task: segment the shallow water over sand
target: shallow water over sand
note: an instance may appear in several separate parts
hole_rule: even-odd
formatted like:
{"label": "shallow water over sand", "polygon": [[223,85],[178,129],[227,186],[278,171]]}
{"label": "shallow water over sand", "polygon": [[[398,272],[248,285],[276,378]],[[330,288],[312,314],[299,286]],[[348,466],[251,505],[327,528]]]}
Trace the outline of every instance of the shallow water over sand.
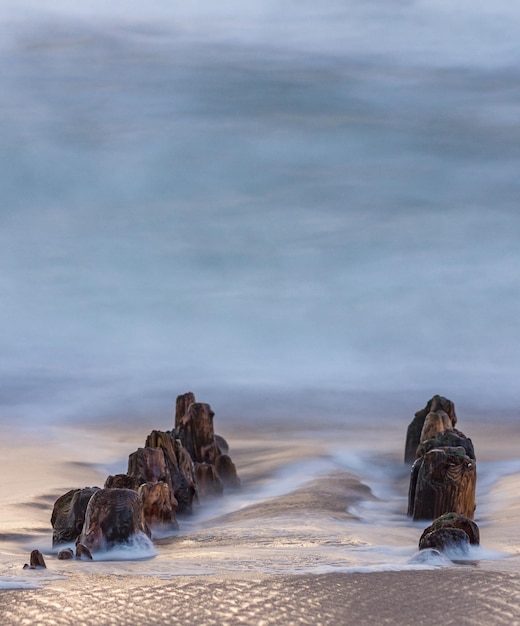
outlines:
{"label": "shallow water over sand", "polygon": [[[287,574],[390,571],[455,565],[437,558],[414,560],[420,534],[428,523],[410,521],[406,516],[409,469],[402,462],[406,421],[399,425],[401,433],[381,422],[340,430],[333,427],[278,432],[248,431],[242,434],[234,426],[227,431],[224,417],[220,430],[227,438],[242,481],[241,489],[201,503],[193,516],[179,518],[179,532],[156,532],[153,551],[139,544],[97,556],[93,563],[57,561],[51,545],[50,515],[54,500],[69,488],[103,483],[108,473],[125,472],[127,455],[143,443],[148,430],[132,429],[124,433],[72,430],[51,445],[27,445],[8,466],[12,474],[9,488],[2,493],[2,517],[0,521],[0,581],[3,588],[38,586],[62,577],[114,574],[152,576],[163,578],[200,575]],[[514,457],[520,434],[515,422],[504,423],[502,428],[459,418],[459,425],[473,439],[478,459],[478,487],[476,520],[481,529],[481,547],[473,549],[466,559],[481,568],[514,571],[520,566],[520,541],[517,530],[520,518],[519,493],[520,462]],[[49,570],[30,572],[20,570],[33,548],[43,551]],[[90,442],[84,452],[73,441]],[[25,466],[21,483],[15,478]]]}

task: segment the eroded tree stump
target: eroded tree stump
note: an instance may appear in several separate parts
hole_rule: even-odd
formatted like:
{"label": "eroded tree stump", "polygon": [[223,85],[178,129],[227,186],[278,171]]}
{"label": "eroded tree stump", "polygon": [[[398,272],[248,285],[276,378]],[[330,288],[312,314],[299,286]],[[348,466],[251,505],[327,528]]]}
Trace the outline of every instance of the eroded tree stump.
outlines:
{"label": "eroded tree stump", "polygon": [[414,499],[408,504],[414,520],[433,520],[446,513],[455,512],[472,519],[475,511],[476,467],[474,460],[467,456],[463,448],[435,448],[416,461],[417,469],[415,488],[410,487],[409,497]]}
{"label": "eroded tree stump", "polygon": [[468,537],[469,543],[473,545],[480,545],[480,533],[477,525],[473,520],[457,513],[451,512],[443,515],[433,521],[431,525],[426,528],[423,532],[419,542],[419,549],[423,549],[422,546],[423,541],[428,534],[443,528],[455,528],[464,531]]}
{"label": "eroded tree stump", "polygon": [[177,501],[172,497],[170,488],[168,484],[163,482],[151,483],[148,482],[141,485],[138,492],[142,502],[144,517],[148,526],[163,525],[168,525],[178,529],[178,524],[176,519]]}
{"label": "eroded tree stump", "polygon": [[104,488],[122,488],[131,489],[137,491],[139,487],[139,480],[137,476],[126,474],[109,475],[105,481]]}
{"label": "eroded tree stump", "polygon": [[448,430],[432,438],[422,441],[417,448],[416,453],[416,457],[419,458],[434,448],[457,447],[462,447],[470,458],[474,460],[476,459],[473,443],[470,438],[466,437],[461,431],[454,429]]}
{"label": "eroded tree stump", "polygon": [[136,478],[139,484],[146,482],[157,482],[162,481],[167,483],[171,483],[170,477],[162,448],[156,447],[144,447],[137,450],[129,455],[128,466],[128,475]]}
{"label": "eroded tree stump", "polygon": [[99,489],[90,499],[87,507],[83,529],[77,543],[77,551],[81,546],[92,552],[112,547],[116,545],[128,543],[133,536],[140,532],[151,538],[151,533],[144,518],[142,501],[137,492],[127,489]]}
{"label": "eroded tree stump", "polygon": [[72,549],[71,548],[67,548],[59,551],[57,555],[57,559],[60,560],[69,560],[74,558],[74,553]]}
{"label": "eroded tree stump", "polygon": [[225,488],[236,489],[240,487],[240,480],[237,474],[235,465],[227,454],[222,454],[217,457],[215,465],[217,473]]}
{"label": "eroded tree stump", "polygon": [[150,433],[145,443],[146,447],[157,447],[163,450],[165,460],[169,473],[173,490],[173,494],[178,504],[178,509],[180,513],[190,513],[192,510],[192,505],[193,501],[196,496],[196,485],[195,472],[192,459],[182,445],[181,441],[175,438],[174,433],[155,430]]}
{"label": "eroded tree stump", "polygon": [[197,493],[202,498],[213,496],[222,496],[224,488],[223,484],[217,473],[215,465],[207,463],[195,463],[195,471],[197,483]]}
{"label": "eroded tree stump", "polygon": [[150,524],[170,524],[177,527],[176,514],[178,503],[172,478],[172,472],[179,483],[179,469],[171,434],[154,431],[147,439],[147,443],[160,444],[153,447],[140,448],[129,456],[128,473],[136,478],[140,496],[143,502],[146,522]]}
{"label": "eroded tree stump", "polygon": [[175,423],[175,428],[177,428],[185,414],[186,414],[190,406],[196,402],[195,396],[192,391],[178,396],[176,400]]}
{"label": "eroded tree stump", "polygon": [[414,418],[408,426],[405,447],[405,463],[413,463],[416,457],[416,451],[417,447],[421,441],[421,435],[426,417],[429,413],[441,411],[447,414],[450,420],[452,427],[455,427],[457,420],[455,412],[455,407],[453,402],[442,396],[434,395],[428,402],[425,408],[416,412]]}
{"label": "eroded tree stump", "polygon": [[214,464],[219,453],[215,440],[213,421],[214,413],[209,404],[203,403],[192,403],[176,428],[177,435],[195,463],[207,463]]}
{"label": "eroded tree stump", "polygon": [[53,528],[53,533],[52,542],[53,546],[58,545],[63,543],[74,542],[81,532],[84,523],[86,508],[91,497],[99,488],[97,487],[91,487],[80,489],[73,489],[67,492],[57,499],[54,505],[51,517],[51,524]]}
{"label": "eroded tree stump", "polygon": [[435,549],[442,552],[455,550],[460,553],[464,554],[468,553],[470,544],[468,536],[463,530],[459,528],[444,527],[433,531],[422,537],[419,546],[419,550],[430,549]]}
{"label": "eroded tree stump", "polygon": [[215,434],[215,442],[217,446],[220,455],[229,455],[229,445],[225,438],[217,434]]}
{"label": "eroded tree stump", "polygon": [[43,556],[39,550],[33,550],[30,555],[30,563],[24,565],[23,569],[46,569],[46,564]]}
{"label": "eroded tree stump", "polygon": [[420,436],[420,442],[430,439],[439,435],[450,429],[453,427],[451,419],[445,411],[439,410],[428,413],[424,421]]}

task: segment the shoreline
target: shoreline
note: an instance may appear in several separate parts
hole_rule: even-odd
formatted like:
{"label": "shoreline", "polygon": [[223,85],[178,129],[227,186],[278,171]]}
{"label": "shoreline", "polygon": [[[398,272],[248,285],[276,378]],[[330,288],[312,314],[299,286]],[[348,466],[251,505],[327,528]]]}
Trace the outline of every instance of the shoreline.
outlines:
{"label": "shoreline", "polygon": [[[99,431],[93,426],[70,425],[57,434],[51,429],[45,443],[22,425],[25,447],[18,451],[3,444],[12,481],[11,492],[1,494],[0,544],[5,580],[39,584],[37,589],[0,589],[0,614],[6,626],[26,624],[212,624],[355,624],[363,623],[406,624],[450,624],[520,624],[516,597],[520,592],[517,540],[518,490],[514,483],[520,467],[502,471],[503,457],[516,463],[520,425],[478,422],[461,415],[461,429],[473,438],[484,476],[499,477],[483,490],[477,513],[484,516],[481,527],[484,550],[479,565],[420,566],[409,562],[425,524],[415,523],[406,518],[408,471],[402,460],[407,417],[398,423],[381,418],[380,427],[352,419],[342,431],[324,422],[321,429],[297,430],[294,437],[288,437],[289,428],[271,430],[264,422],[235,429],[227,419],[218,419],[215,429],[227,439],[244,488],[221,499],[203,501],[194,516],[179,518],[180,532],[153,540],[158,554],[149,560],[130,555],[118,560],[99,560],[92,563],[58,561],[50,548],[52,503],[65,488],[99,482],[117,464],[125,463],[135,446],[144,445],[149,423]],[[49,569],[42,571],[21,571],[32,547],[42,549]]]}

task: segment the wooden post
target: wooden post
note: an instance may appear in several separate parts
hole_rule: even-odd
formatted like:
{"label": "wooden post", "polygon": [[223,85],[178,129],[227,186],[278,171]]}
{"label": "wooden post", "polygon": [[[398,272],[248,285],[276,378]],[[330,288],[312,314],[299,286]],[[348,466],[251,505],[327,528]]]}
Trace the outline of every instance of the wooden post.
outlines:
{"label": "wooden post", "polygon": [[422,442],[453,428],[451,420],[446,412],[441,410],[429,412],[424,421],[420,436],[420,442]]}
{"label": "wooden post", "polygon": [[237,474],[236,468],[230,457],[226,454],[222,454],[217,457],[215,465],[217,473],[225,488],[235,489],[240,487],[240,480]]}
{"label": "wooden post", "polygon": [[127,543],[130,538],[140,531],[151,537],[151,533],[144,518],[142,500],[135,491],[127,489],[99,489],[90,499],[87,507],[83,529],[77,544],[77,552],[80,545],[84,547],[91,552],[123,543]]}
{"label": "wooden post", "polygon": [[457,421],[455,410],[453,402],[442,396],[434,395],[428,402],[425,408],[416,412],[414,418],[408,426],[405,447],[405,463],[412,464],[416,457],[416,450],[421,440],[421,434],[426,417],[430,412],[443,411],[447,414],[454,428]]}
{"label": "wooden post", "polygon": [[104,488],[124,488],[131,489],[137,491],[139,487],[139,481],[137,476],[125,474],[117,474],[108,476],[104,484]]}
{"label": "wooden post", "polygon": [[39,550],[33,550],[30,555],[30,565],[25,564],[23,569],[46,569],[46,564],[43,556]]}
{"label": "wooden post", "polygon": [[435,519],[446,513],[455,512],[472,519],[475,511],[476,465],[474,460],[467,456],[463,448],[436,448],[426,453],[419,462],[419,469],[415,489],[415,495],[413,503],[413,520]]}
{"label": "wooden post", "polygon": [[73,489],[60,496],[56,501],[54,505],[51,517],[51,524],[53,528],[53,533],[52,542],[53,546],[69,542],[74,542],[81,532],[84,523],[86,508],[91,497],[99,488],[93,487],[91,488]]}
{"label": "wooden post", "polygon": [[475,460],[476,458],[473,444],[470,438],[466,437],[462,432],[456,429],[452,429],[439,434],[432,438],[422,441],[417,448],[416,457],[419,458],[434,448],[457,447],[463,447],[466,453],[471,459]]}
{"label": "wooden post", "polygon": [[194,462],[214,464],[219,453],[215,440],[213,424],[214,413],[211,409],[210,405],[205,403],[193,403],[189,407],[186,413],[179,422],[176,429],[178,437],[190,455]]}
{"label": "wooden post", "polygon": [[467,554],[469,547],[469,539],[466,533],[462,530],[458,528],[444,527],[431,532],[421,539],[419,550],[430,549],[435,549],[440,551],[451,550],[456,550],[460,553]]}
{"label": "wooden post", "polygon": [[176,400],[175,423],[175,428],[177,428],[180,422],[188,410],[189,407],[196,402],[194,392],[188,392],[178,396]]}
{"label": "wooden post", "polygon": [[452,528],[464,531],[468,537],[469,543],[473,545],[480,545],[480,533],[477,524],[471,519],[459,514],[451,512],[436,518],[431,525],[424,530],[419,541],[419,550],[423,549],[425,538],[432,532],[445,528]]}
{"label": "wooden post", "polygon": [[195,474],[192,459],[183,447],[181,441],[175,438],[171,432],[166,432],[155,430],[150,433],[146,440],[146,447],[157,447],[163,450],[165,460],[170,476],[174,496],[178,504],[178,511],[188,513],[192,511],[192,504],[196,493]]}
{"label": "wooden post", "polygon": [[143,504],[143,511],[145,520],[149,526],[156,525],[164,525],[166,524],[178,529],[178,524],[176,518],[175,512],[177,508],[177,501],[172,497],[169,485],[163,481],[152,483],[148,482],[141,485],[138,492]]}
{"label": "wooden post", "polygon": [[207,463],[195,463],[195,469],[197,484],[197,493],[202,499],[210,496],[221,496],[223,493],[223,485],[217,473],[215,465]]}
{"label": "wooden post", "polygon": [[167,482],[171,482],[164,455],[162,448],[156,447],[140,448],[129,455],[128,466],[128,475],[136,477],[139,484],[146,482],[156,482],[160,481]]}

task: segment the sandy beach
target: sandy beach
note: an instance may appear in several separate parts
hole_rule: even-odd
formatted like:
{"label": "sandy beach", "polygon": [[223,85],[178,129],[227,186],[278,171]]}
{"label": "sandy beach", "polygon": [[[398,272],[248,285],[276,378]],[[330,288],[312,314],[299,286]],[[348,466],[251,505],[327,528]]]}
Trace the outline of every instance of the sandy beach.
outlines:
{"label": "sandy beach", "polygon": [[223,578],[219,576],[177,577],[172,580],[126,576],[72,577],[39,591],[0,592],[0,610],[5,625],[37,624],[81,624],[102,626],[112,624],[197,624],[201,625],[266,624],[300,624],[319,625],[348,624],[437,625],[516,625],[520,623],[520,575],[483,571],[473,568],[455,568],[433,571],[411,571],[362,574],[340,574],[289,576],[259,576],[254,574]]}
{"label": "sandy beach", "polygon": [[[374,423],[365,423],[336,433],[330,424],[323,432],[309,422],[291,439],[289,426],[274,433],[249,427],[242,430],[223,419],[222,426],[242,480],[242,489],[201,503],[194,516],[179,518],[180,531],[154,537],[154,555],[131,550],[96,556],[94,562],[58,561],[50,542],[50,515],[55,498],[72,486],[102,483],[108,471],[125,471],[126,456],[141,443],[149,424],[129,428],[123,435],[112,429],[62,429],[60,438],[52,431],[52,446],[29,445],[8,464],[13,486],[21,465],[31,469],[22,479],[23,490],[4,489],[0,525],[0,612],[3,624],[192,624],[437,624],[520,624],[519,506],[517,481],[520,465],[515,457],[519,436],[515,420],[494,424],[461,418],[465,430],[472,435],[480,460],[477,520],[481,530],[481,547],[475,548],[465,563],[417,558],[417,541],[426,524],[405,517],[409,469],[402,462],[403,433],[379,423],[379,437],[374,437]],[[41,549],[47,562],[47,570],[21,570],[32,548]],[[74,442],[89,442],[84,453]]]}

